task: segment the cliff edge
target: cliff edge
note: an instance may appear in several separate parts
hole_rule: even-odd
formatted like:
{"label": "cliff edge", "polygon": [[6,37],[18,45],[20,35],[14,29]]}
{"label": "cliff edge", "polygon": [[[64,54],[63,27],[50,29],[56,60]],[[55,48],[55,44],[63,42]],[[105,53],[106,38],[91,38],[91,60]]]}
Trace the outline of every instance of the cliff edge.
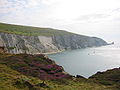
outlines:
{"label": "cliff edge", "polygon": [[61,30],[57,30],[48,28],[42,28],[26,26],[14,25],[0,23],[0,47],[4,47],[6,51],[6,52],[14,54],[24,53],[31,54],[48,53],[52,53],[59,52],[70,49],[77,49],[89,47],[96,47],[100,46],[107,45],[107,44],[108,43],[101,39],[96,37],[92,37],[81,35],[76,34]]}

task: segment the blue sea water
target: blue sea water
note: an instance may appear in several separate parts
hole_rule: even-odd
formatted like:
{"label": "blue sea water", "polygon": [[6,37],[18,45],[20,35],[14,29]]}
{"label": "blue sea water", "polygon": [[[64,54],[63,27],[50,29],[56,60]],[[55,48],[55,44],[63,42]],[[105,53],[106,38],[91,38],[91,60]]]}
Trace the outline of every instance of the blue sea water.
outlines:
{"label": "blue sea water", "polygon": [[72,75],[81,75],[87,78],[92,75],[99,71],[106,71],[104,70],[120,67],[120,46],[114,45],[108,45],[110,46],[105,46],[93,48],[80,49],[76,50],[70,50],[63,52],[55,54],[49,55],[47,56],[56,62],[58,64],[64,67],[65,71],[71,74]]}

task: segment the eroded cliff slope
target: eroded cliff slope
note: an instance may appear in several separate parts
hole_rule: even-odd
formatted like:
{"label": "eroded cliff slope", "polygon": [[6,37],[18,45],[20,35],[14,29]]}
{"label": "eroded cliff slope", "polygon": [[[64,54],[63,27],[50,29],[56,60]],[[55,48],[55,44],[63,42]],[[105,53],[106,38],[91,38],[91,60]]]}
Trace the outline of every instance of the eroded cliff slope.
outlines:
{"label": "eroded cliff slope", "polygon": [[60,30],[56,30],[47,28],[40,28],[34,27],[22,26],[6,24],[0,24],[0,47],[5,47],[5,50],[10,53],[16,54],[23,53],[33,54],[44,53],[53,53],[62,51],[70,49],[77,49],[89,47],[94,47],[98,46],[107,45],[107,43],[103,40],[99,38],[95,37],[90,37],[76,34],[65,31]]}

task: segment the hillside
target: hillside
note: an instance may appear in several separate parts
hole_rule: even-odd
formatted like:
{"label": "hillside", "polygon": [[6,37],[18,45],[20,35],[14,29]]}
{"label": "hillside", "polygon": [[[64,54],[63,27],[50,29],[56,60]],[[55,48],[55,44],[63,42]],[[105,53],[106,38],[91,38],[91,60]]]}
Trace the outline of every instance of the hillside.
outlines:
{"label": "hillside", "polygon": [[63,35],[74,34],[66,31],[53,29],[51,28],[45,28],[35,27],[29,26],[15,25],[10,24],[0,23],[0,32],[4,32],[8,33],[21,35],[30,36],[42,36],[40,35],[45,36],[49,36],[58,35],[62,35],[65,34]]}
{"label": "hillside", "polygon": [[120,89],[120,68],[113,68],[115,69],[111,69],[104,72],[99,72],[89,78],[89,79],[93,79],[100,83],[101,84],[109,86],[112,86],[117,88]]}
{"label": "hillside", "polygon": [[[106,85],[102,85],[102,84],[95,81],[93,80],[95,79],[86,79],[82,77],[75,77],[68,74],[64,72],[63,68],[62,67],[55,64],[55,62],[54,62],[45,56],[41,54],[42,55],[33,55],[21,54],[17,55],[7,54],[0,54],[0,90],[119,90],[118,88],[114,87],[111,84],[110,86]],[[50,68],[48,70],[48,66],[52,68]],[[54,63],[55,67],[51,65],[53,65]],[[62,74],[64,75],[61,75]]]}
{"label": "hillside", "polygon": [[76,34],[65,31],[52,29],[48,28],[42,28],[26,26],[15,25],[7,24],[0,23],[0,47],[1,47],[5,48],[6,52],[14,54],[24,53],[31,54],[48,53],[55,53],[70,49],[78,49],[90,47],[96,47],[100,46],[107,45],[107,41],[106,43],[103,39],[95,37],[92,37],[81,35]]}
{"label": "hillside", "polygon": [[5,58],[2,58],[2,61],[0,58],[0,62],[2,65],[2,63],[19,72],[25,75],[27,75],[37,77],[44,80],[45,79],[49,80],[60,79],[67,77],[69,77],[69,75],[63,71],[65,70],[60,66],[56,65],[54,61],[51,60],[46,56],[42,54],[36,55],[35,55],[19,54],[17,55],[12,55]]}

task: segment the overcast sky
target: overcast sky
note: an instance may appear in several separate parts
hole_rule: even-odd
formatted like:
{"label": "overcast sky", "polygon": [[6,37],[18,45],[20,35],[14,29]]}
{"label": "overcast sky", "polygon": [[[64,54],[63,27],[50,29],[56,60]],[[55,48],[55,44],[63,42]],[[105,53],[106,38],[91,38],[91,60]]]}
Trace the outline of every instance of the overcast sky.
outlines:
{"label": "overcast sky", "polygon": [[116,40],[116,41],[120,39],[120,0],[0,0],[0,22],[12,23],[16,24],[29,25],[43,27],[48,27],[60,29],[85,35],[94,36],[100,37],[108,41],[112,41]]}

